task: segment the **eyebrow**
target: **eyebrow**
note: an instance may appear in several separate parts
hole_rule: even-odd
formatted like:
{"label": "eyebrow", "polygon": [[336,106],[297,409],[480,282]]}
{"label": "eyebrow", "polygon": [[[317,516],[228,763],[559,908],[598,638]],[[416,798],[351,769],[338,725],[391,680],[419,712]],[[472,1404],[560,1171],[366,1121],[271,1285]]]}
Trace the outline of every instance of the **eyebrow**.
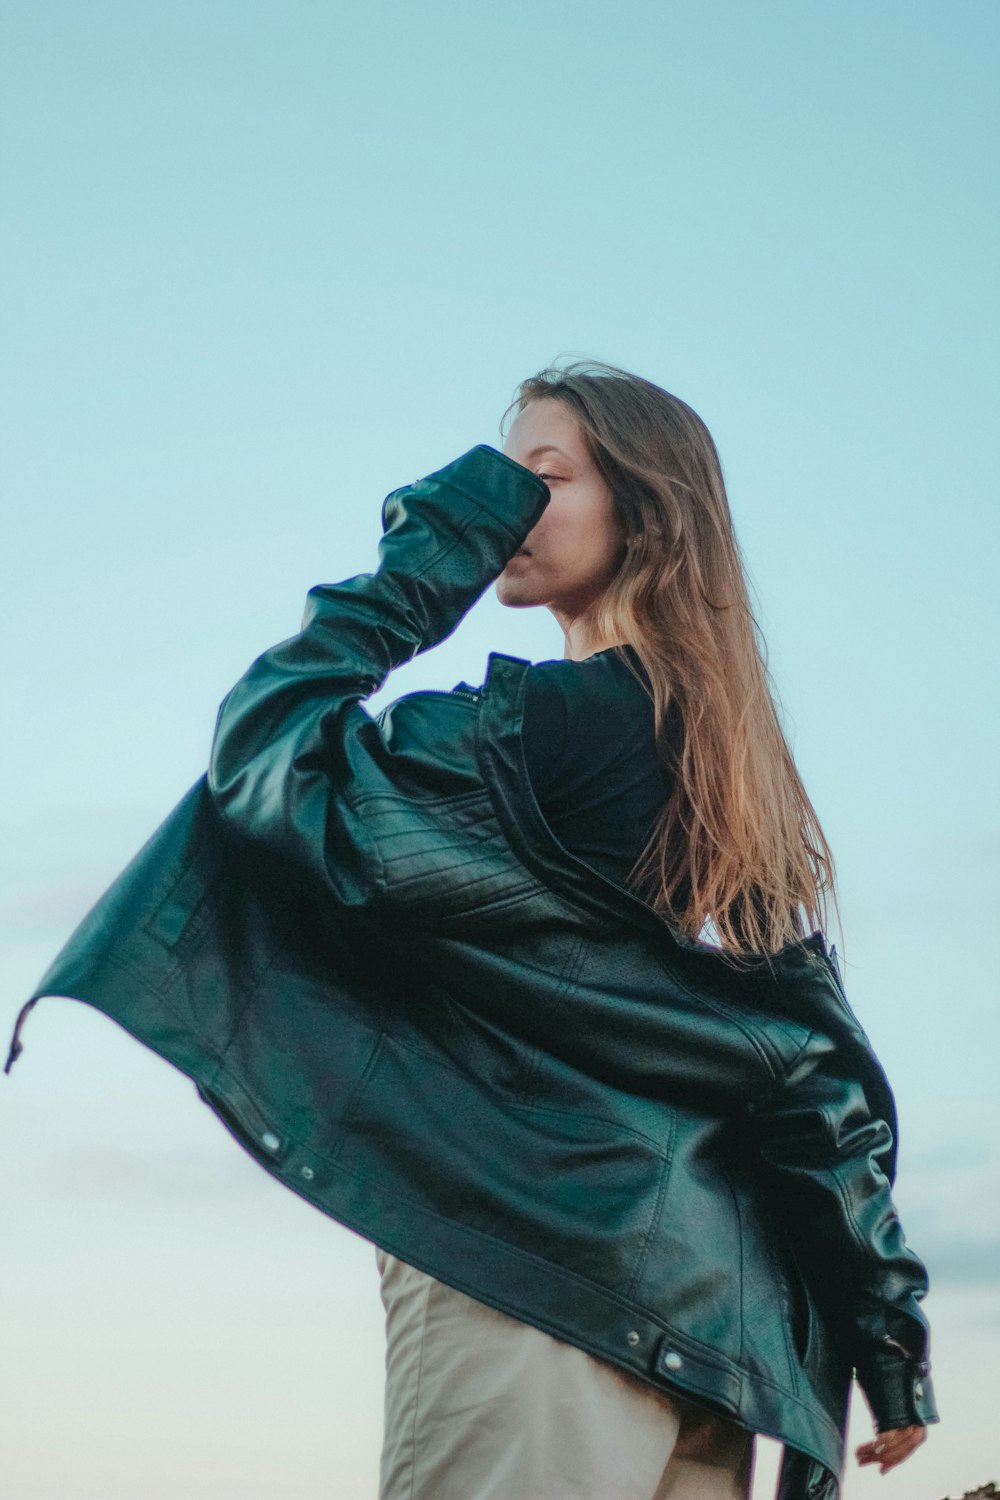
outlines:
{"label": "eyebrow", "polygon": [[572,457],[554,445],[542,445],[533,449],[525,456],[529,461],[534,458],[543,453],[550,452],[558,453],[572,462]]}

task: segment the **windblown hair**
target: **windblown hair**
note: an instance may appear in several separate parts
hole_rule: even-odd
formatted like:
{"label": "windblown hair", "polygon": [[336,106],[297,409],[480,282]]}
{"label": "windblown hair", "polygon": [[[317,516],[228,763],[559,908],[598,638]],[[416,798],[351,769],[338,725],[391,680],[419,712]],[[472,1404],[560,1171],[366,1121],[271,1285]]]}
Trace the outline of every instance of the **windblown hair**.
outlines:
{"label": "windblown hair", "polygon": [[635,374],[597,360],[577,360],[562,368],[552,365],[521,382],[500,423],[540,398],[564,402],[577,418],[587,450],[609,488],[626,538],[618,571],[589,613],[594,639],[631,643],[645,671],[654,706],[658,755],[674,773],[672,793],[628,877],[628,887],[682,933],[699,940],[707,923],[714,929],[722,955],[738,966],[742,955],[772,954],[826,923],[825,891],[831,891],[840,924],[833,856],[797,771],[779,719],[763,636],[753,612],[717,450],[705,423],[685,401]]}

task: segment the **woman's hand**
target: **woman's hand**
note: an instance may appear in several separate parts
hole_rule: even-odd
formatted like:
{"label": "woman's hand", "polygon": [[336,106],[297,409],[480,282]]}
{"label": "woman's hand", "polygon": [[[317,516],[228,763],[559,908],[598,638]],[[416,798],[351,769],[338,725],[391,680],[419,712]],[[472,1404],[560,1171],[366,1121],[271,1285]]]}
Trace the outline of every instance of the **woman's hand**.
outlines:
{"label": "woman's hand", "polygon": [[860,1445],[855,1452],[859,1465],[879,1462],[882,1475],[909,1456],[926,1438],[927,1431],[926,1426],[919,1424],[897,1429],[892,1429],[879,1433],[874,1440]]}

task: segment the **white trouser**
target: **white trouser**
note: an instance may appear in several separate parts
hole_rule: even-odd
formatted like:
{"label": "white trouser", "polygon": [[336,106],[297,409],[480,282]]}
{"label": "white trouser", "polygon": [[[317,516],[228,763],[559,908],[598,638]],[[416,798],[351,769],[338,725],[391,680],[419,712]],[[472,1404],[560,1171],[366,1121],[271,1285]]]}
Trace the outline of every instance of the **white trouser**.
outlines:
{"label": "white trouser", "polygon": [[671,1397],[601,1359],[472,1298],[376,1247],[387,1331],[384,1435],[378,1500],[749,1500],[754,1454],[753,1434],[695,1404]]}

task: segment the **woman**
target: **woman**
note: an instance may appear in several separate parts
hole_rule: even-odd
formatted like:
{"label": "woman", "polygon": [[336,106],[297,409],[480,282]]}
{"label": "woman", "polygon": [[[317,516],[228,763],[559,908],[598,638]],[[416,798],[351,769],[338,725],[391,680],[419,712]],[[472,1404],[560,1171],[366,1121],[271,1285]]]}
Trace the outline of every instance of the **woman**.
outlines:
{"label": "woman", "polygon": [[[719,463],[710,434],[691,407],[658,387],[611,366],[545,370],[520,386],[503,452],[543,477],[553,496],[541,519],[496,581],[497,597],[510,608],[547,606],[565,634],[565,664],[546,661],[528,673],[523,736],[527,768],[542,812],[563,845],[617,881],[642,887],[641,871],[654,875],[648,897],[697,938],[704,914],[717,911],[723,947],[777,948],[796,934],[792,915],[799,904],[816,917],[820,869],[832,884],[833,859],[780,732],[757,643]],[[649,1495],[650,1500],[731,1500],[751,1494],[753,1435],[705,1408],[658,1392],[586,1352],[484,1305],[378,1249],[388,1340],[381,1500],[405,1496]],[[859,1447],[857,1457],[888,1472],[925,1440],[924,1424],[908,1424]],[[753,886],[774,892],[771,902],[748,901]],[[733,761],[745,768],[740,778],[726,772]]]}
{"label": "woman", "polygon": [[[858,1376],[879,1432],[857,1455],[888,1470],[911,1452],[937,1417],[928,1373],[924,1267],[905,1244],[889,1191],[896,1167],[893,1097],[818,928],[804,937],[833,865],[777,723],[759,656],[714,446],[683,401],[610,366],[545,372],[523,385],[504,453],[484,445],[385,499],[377,571],[311,589],[301,632],[260,655],[220,705],[208,768],[81,922],[19,1013],[6,1070],[22,1050],[17,1034],[36,999],[54,993],[94,1004],[184,1072],[235,1137],[278,1180],[376,1245],[389,1324],[382,1500],[718,1500],[748,1493],[756,1431],[784,1442],[779,1500],[835,1500],[852,1375]],[[547,604],[566,633],[565,660],[534,664],[493,651],[483,685],[403,695],[373,719],[361,705],[397,665],[443,640],[492,582],[511,608]]]}

